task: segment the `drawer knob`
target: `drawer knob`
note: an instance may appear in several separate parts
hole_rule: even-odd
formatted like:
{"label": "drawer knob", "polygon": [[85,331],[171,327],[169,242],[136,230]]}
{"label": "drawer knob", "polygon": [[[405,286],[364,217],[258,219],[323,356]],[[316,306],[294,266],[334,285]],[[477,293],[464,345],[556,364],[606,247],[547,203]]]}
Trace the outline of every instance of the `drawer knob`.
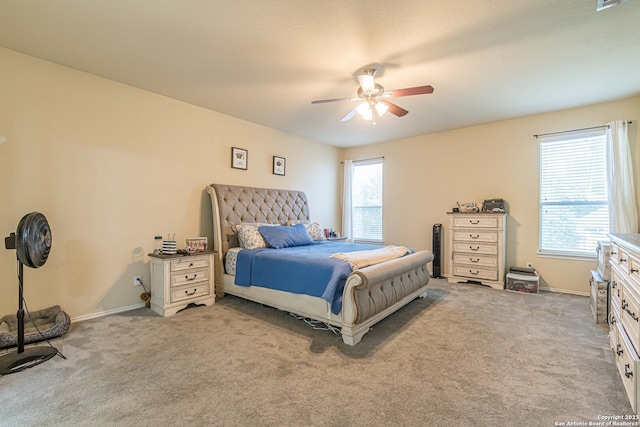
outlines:
{"label": "drawer knob", "polygon": [[185,279],[188,281],[192,281],[196,279],[197,278],[197,274],[193,274],[192,278],[187,275],[185,275]]}
{"label": "drawer knob", "polygon": [[194,265],[192,261],[189,265],[189,267],[192,267]]}
{"label": "drawer knob", "polygon": [[633,371],[630,370],[630,364],[625,364],[625,375],[627,378],[631,378],[633,375]]}
{"label": "drawer knob", "polygon": [[195,294],[197,290],[195,289],[192,290],[194,291],[189,292],[189,290],[185,290],[185,294],[188,295],[193,295]]}
{"label": "drawer knob", "polygon": [[622,258],[621,257],[620,262],[627,262],[627,259]]}
{"label": "drawer knob", "polygon": [[620,356],[625,352],[622,349],[622,348],[621,344],[617,344],[616,354],[619,356]]}

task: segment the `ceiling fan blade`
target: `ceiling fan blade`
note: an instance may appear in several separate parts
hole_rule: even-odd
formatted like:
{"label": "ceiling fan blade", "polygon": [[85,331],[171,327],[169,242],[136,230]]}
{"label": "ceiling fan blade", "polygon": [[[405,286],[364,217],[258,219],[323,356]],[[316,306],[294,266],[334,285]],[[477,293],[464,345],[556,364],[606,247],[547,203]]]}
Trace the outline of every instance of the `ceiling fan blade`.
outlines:
{"label": "ceiling fan blade", "polygon": [[354,117],[357,112],[358,107],[355,107],[346,114],[341,120],[343,122],[349,121],[350,119]]}
{"label": "ceiling fan blade", "polygon": [[405,116],[409,111],[395,104],[385,100],[381,100],[377,102],[379,102],[387,106],[388,110],[387,111],[399,117]]}
{"label": "ceiling fan blade", "polygon": [[357,97],[354,97],[350,98],[339,98],[331,99],[315,100],[310,103],[314,104],[325,103],[333,102],[350,101],[359,100],[362,98]]}
{"label": "ceiling fan blade", "polygon": [[431,85],[422,86],[409,88],[392,90],[384,93],[385,96],[396,97],[409,96],[413,95],[428,94],[433,93],[434,89]]}

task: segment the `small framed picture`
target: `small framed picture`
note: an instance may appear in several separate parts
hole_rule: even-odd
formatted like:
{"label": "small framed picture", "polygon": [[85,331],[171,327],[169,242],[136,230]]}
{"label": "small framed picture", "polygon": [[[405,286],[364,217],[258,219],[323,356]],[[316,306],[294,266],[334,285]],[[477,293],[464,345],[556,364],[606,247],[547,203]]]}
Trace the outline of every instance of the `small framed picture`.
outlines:
{"label": "small framed picture", "polygon": [[248,150],[239,148],[232,147],[232,160],[231,164],[232,168],[247,170],[248,156]]}
{"label": "small framed picture", "polygon": [[196,238],[186,238],[186,247],[187,251],[191,253],[196,252],[203,252],[207,250],[207,237],[198,237]]}
{"label": "small framed picture", "polygon": [[273,174],[278,175],[284,176],[285,174],[286,159],[282,157],[274,156],[273,157]]}

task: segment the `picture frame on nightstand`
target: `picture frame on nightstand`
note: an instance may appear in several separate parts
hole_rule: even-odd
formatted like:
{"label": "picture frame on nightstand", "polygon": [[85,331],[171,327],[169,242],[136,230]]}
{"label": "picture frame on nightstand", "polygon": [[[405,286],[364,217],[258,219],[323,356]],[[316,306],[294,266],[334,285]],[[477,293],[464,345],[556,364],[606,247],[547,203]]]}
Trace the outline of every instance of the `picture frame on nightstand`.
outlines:
{"label": "picture frame on nightstand", "polygon": [[207,237],[198,237],[196,238],[186,238],[185,241],[186,250],[190,253],[202,252],[206,251],[208,246]]}

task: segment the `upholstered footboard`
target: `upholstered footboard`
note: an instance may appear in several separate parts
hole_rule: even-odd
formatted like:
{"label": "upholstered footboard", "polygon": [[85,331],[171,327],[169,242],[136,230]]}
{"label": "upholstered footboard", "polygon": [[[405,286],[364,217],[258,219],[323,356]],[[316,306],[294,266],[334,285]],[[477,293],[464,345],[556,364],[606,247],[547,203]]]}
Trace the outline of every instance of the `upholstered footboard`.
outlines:
{"label": "upholstered footboard", "polygon": [[349,345],[356,345],[372,325],[389,315],[419,296],[425,298],[430,275],[426,265],[433,260],[433,254],[428,251],[421,251],[410,255],[380,264],[375,265],[355,271],[347,279],[343,296],[342,319],[342,333],[343,341]]}

